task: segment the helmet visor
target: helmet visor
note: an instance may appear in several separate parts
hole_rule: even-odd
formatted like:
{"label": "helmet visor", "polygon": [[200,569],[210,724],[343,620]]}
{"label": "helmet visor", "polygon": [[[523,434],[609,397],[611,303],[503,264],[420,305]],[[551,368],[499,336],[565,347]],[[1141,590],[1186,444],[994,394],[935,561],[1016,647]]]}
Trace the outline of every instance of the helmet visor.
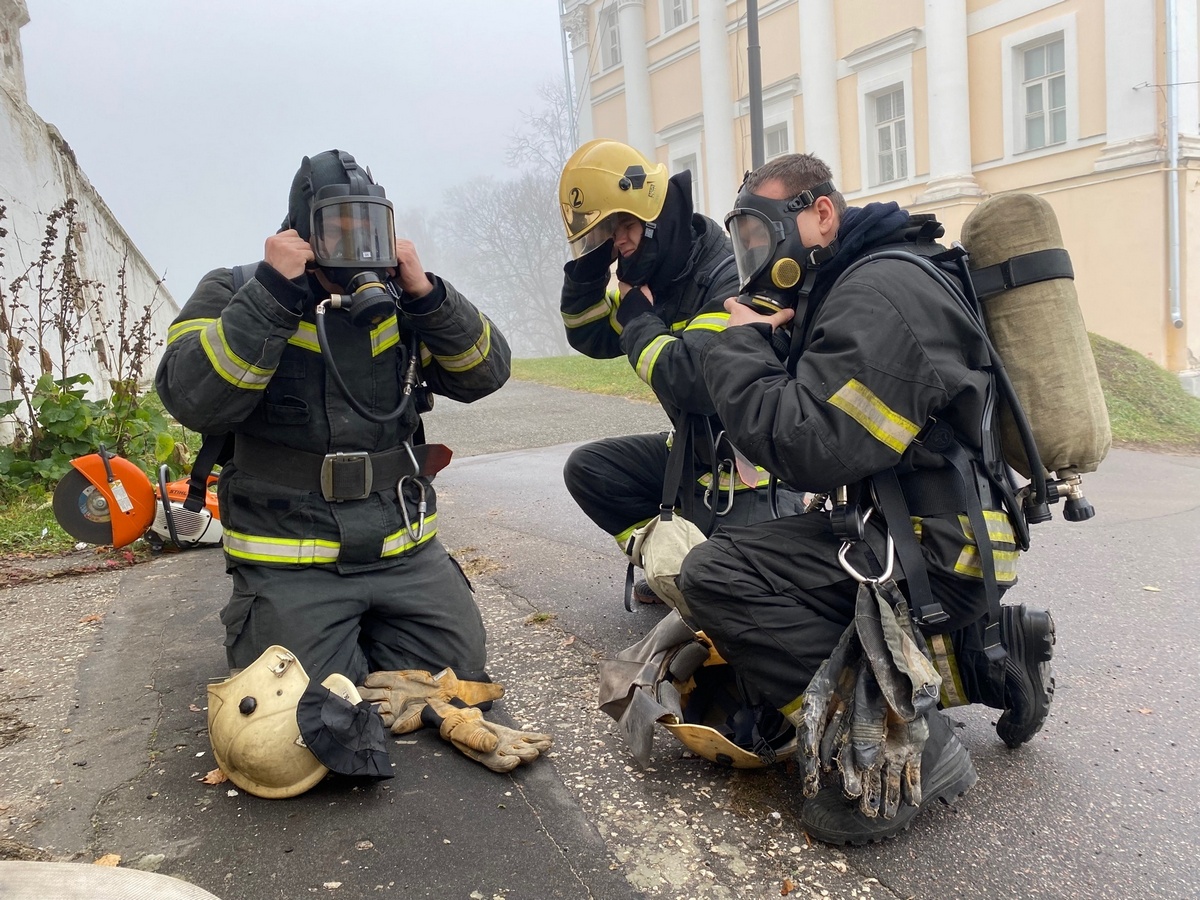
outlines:
{"label": "helmet visor", "polygon": [[312,244],[317,264],[322,266],[341,267],[388,268],[396,265],[393,213],[391,203],[381,198],[349,197],[338,197],[315,203],[312,214]]}
{"label": "helmet visor", "polygon": [[[574,259],[580,258],[603,244],[614,236],[618,224],[620,213],[613,213],[596,222],[599,216],[598,212],[581,214],[577,212],[570,212],[571,217],[590,216],[595,224],[584,234],[576,238],[571,238],[569,244]],[[568,218],[568,235],[576,233],[581,229],[572,229],[572,222]]]}
{"label": "helmet visor", "polygon": [[744,290],[768,265],[774,254],[775,248],[781,237],[778,225],[761,212],[746,208],[736,208],[726,216],[725,225],[731,237],[740,284]]}

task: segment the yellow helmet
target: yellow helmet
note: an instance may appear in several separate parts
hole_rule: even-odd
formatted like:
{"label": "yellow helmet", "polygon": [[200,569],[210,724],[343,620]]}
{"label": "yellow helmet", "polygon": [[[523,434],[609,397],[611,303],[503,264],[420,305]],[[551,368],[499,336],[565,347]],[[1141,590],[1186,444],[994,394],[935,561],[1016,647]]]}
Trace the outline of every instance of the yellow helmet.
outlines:
{"label": "yellow helmet", "polygon": [[576,259],[612,238],[618,213],[627,213],[646,223],[654,221],[661,213],[666,198],[668,174],[666,165],[652,163],[631,146],[612,140],[600,139],[584,143],[568,160],[561,175],[559,187],[560,206],[569,243]]}
{"label": "yellow helmet", "polygon": [[772,722],[755,722],[743,697],[734,672],[701,630],[695,638],[708,647],[709,655],[690,673],[674,673],[673,684],[679,692],[684,721],[680,721],[671,713],[660,720],[675,738],[700,757],[724,766],[741,769],[757,769],[788,758],[796,752],[798,742],[795,729],[781,716],[771,716]]}
{"label": "yellow helmet", "polygon": [[[273,645],[249,666],[231,678],[208,687],[208,725],[210,742],[218,765],[233,783],[249,793],[268,799],[292,797],[307,791],[323,779],[330,770],[310,750],[302,737],[296,710],[309,684],[309,678],[296,656],[282,646]],[[354,706],[362,702],[354,685],[345,676],[333,674],[321,684]]]}

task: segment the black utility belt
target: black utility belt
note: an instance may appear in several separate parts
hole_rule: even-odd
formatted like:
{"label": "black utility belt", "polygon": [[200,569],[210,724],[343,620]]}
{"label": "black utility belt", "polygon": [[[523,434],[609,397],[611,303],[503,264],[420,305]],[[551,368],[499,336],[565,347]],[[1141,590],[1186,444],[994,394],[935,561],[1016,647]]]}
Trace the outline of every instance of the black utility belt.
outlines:
{"label": "black utility belt", "polygon": [[452,452],[443,444],[409,444],[379,452],[354,451],[319,454],[306,452],[239,433],[236,438],[232,463],[242,472],[272,483],[302,491],[319,492],[326,501],[333,502],[364,499],[374,492],[393,489],[402,478],[420,475],[432,476],[448,464]]}

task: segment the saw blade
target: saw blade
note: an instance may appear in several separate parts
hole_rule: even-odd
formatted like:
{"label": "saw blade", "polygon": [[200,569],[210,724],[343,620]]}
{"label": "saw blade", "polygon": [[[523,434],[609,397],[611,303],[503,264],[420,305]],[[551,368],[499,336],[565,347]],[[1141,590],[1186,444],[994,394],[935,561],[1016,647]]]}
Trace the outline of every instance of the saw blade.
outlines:
{"label": "saw blade", "polygon": [[58,484],[53,495],[52,507],[56,520],[65,531],[78,540],[94,544],[112,544],[113,535],[109,505],[105,495],[79,471],[72,469]]}

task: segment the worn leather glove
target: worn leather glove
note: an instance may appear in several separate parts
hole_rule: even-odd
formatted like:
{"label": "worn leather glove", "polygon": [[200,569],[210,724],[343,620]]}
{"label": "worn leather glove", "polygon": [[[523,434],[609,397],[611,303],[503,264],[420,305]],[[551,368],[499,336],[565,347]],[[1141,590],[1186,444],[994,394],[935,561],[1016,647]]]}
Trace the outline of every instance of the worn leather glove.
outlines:
{"label": "worn leather glove", "polygon": [[882,777],[883,787],[882,816],[889,819],[895,817],[902,801],[918,808],[922,803],[921,782],[921,757],[929,732],[927,719],[922,717],[908,723],[893,719],[889,720],[883,750],[883,762]]}
{"label": "worn leather glove", "polygon": [[503,684],[459,680],[451,668],[446,668],[435,675],[423,670],[399,670],[374,672],[368,675],[359,691],[362,698],[375,704],[386,726],[395,734],[405,734],[422,727],[421,712],[432,697],[447,702],[456,698],[470,706],[502,697],[504,692]]}
{"label": "worn leather glove", "polygon": [[832,757],[833,745],[846,730],[846,709],[853,695],[853,685],[861,651],[853,623],[843,633],[831,654],[819,667],[804,692],[799,710],[787,717],[797,729],[803,758],[803,792],[806,797],[815,797],[820,788],[822,762],[828,762]]}
{"label": "worn leather glove", "polygon": [[424,712],[424,719],[431,724],[437,724],[441,736],[450,742],[465,755],[481,763],[494,772],[507,773],[522,763],[530,763],[553,744],[550,735],[521,731],[484,720],[481,710],[473,708],[462,708],[436,698],[430,698]]}
{"label": "worn leather glove", "polygon": [[881,775],[883,763],[883,748],[886,736],[887,705],[868,662],[864,659],[860,665],[855,690],[854,705],[846,748],[837,758],[845,796],[860,799],[860,809],[865,816],[874,817],[879,813],[882,790]]}
{"label": "worn leather glove", "polygon": [[610,238],[602,244],[580,257],[565,264],[564,272],[573,282],[584,283],[598,280],[609,272],[613,261],[614,249],[614,239]]}

